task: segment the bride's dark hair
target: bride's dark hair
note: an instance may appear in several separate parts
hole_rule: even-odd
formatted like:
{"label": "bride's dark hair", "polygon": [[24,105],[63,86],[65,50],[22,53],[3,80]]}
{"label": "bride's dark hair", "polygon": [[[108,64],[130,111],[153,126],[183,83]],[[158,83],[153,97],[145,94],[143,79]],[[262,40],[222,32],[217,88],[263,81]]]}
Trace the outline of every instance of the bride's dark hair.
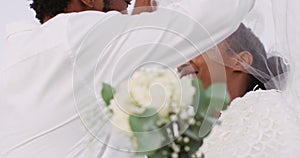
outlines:
{"label": "bride's dark hair", "polygon": [[232,50],[236,53],[241,53],[239,52],[247,51],[251,53],[253,57],[253,63],[246,68],[248,72],[251,76],[251,80],[249,83],[248,91],[252,91],[256,87],[262,89],[266,89],[277,88],[276,86],[272,87],[266,87],[266,83],[268,83],[272,78],[280,75],[287,72],[288,67],[285,63],[283,58],[275,56],[268,58],[266,51],[263,44],[255,34],[248,28],[242,23],[237,30],[225,40],[229,45]]}

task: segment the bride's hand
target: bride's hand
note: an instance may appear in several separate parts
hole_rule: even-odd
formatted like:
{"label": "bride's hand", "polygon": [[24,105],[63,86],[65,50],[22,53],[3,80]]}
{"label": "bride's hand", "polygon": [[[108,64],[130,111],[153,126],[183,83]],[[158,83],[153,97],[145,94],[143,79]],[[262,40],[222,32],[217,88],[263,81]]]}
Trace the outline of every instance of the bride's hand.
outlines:
{"label": "bride's hand", "polygon": [[138,14],[144,12],[151,12],[155,11],[156,4],[157,6],[156,0],[136,0],[134,8],[133,14]]}

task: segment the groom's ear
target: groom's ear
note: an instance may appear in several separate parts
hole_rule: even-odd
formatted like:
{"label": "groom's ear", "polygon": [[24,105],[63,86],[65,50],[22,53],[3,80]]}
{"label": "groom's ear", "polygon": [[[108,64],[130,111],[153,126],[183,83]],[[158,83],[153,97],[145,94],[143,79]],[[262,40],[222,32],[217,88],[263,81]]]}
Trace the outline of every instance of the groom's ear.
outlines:
{"label": "groom's ear", "polygon": [[94,8],[94,0],[80,0],[83,4],[89,8]]}
{"label": "groom's ear", "polygon": [[244,52],[241,52],[235,55],[233,63],[233,69],[236,71],[243,71],[247,69],[247,67],[244,67],[248,65],[251,66],[253,62],[253,56],[250,52],[246,51],[242,51]]}

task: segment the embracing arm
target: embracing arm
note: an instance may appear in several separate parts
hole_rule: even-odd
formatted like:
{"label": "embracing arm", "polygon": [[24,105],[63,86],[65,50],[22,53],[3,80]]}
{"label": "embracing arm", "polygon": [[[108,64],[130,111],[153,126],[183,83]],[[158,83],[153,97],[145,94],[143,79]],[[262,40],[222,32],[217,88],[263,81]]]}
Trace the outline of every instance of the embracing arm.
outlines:
{"label": "embracing arm", "polygon": [[[99,76],[99,80],[116,85],[123,81],[138,67],[149,62],[158,64],[173,68],[175,68],[195,57],[222,41],[237,29],[241,22],[254,5],[255,0],[177,0],[177,2],[169,6],[165,9],[159,6],[155,12],[138,14],[133,16],[123,15],[117,12],[102,13],[96,12],[88,12],[75,14],[69,18],[69,42],[74,51],[73,52],[77,59],[76,66],[85,66],[84,70],[94,71],[96,67],[96,72],[90,73]],[[85,29],[80,35],[77,31]],[[140,0],[140,2],[145,1],[147,0]]]}
{"label": "embracing arm", "polygon": [[150,3],[154,3],[152,4],[155,5],[156,3],[156,1],[153,1],[153,2],[150,0],[136,0],[133,12],[132,13],[133,15],[146,12],[153,12],[155,8],[154,7],[156,6],[151,6],[153,5]]}
{"label": "embracing arm", "polygon": [[[132,16],[122,15],[115,12],[106,14],[102,13],[99,22],[91,27],[80,41],[80,48],[76,49],[76,54],[84,54],[89,53],[90,58],[89,63],[97,64],[102,69],[95,73],[101,76],[109,76],[113,78],[118,82],[123,80],[139,65],[151,62],[160,64],[174,68],[191,59],[223,40],[236,30],[247,13],[250,11],[254,4],[254,0],[181,0],[169,6],[165,9],[160,7],[154,13],[144,13]],[[73,21],[76,23],[80,17],[75,16]],[[115,76],[111,76],[111,71],[118,72]],[[87,19],[82,16],[81,19]]]}

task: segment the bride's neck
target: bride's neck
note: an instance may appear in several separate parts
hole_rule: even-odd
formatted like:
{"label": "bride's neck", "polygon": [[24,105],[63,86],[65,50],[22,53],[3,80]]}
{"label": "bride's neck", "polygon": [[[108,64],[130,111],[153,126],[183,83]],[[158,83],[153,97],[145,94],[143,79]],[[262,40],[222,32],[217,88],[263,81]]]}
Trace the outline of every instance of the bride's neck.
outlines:
{"label": "bride's neck", "polygon": [[228,90],[231,97],[231,100],[235,100],[233,99],[244,96],[247,93],[248,89],[249,82],[250,78],[248,74],[239,74],[241,75],[237,75],[227,82]]}

